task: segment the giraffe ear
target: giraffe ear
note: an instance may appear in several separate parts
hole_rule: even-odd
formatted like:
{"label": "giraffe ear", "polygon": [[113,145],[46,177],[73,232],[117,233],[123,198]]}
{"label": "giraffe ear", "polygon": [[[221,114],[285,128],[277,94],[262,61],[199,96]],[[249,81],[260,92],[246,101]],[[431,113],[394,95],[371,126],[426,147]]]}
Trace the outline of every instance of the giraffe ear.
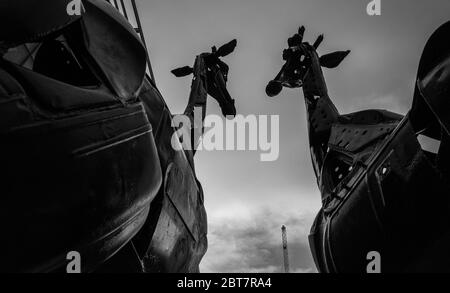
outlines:
{"label": "giraffe ear", "polygon": [[346,50],[348,51],[339,51],[327,54],[320,57],[320,62],[321,66],[328,68],[335,68],[347,57],[350,52],[350,50]]}
{"label": "giraffe ear", "polygon": [[237,44],[237,40],[235,39],[233,39],[233,40],[226,44],[220,47],[215,53],[220,57],[224,57],[232,53],[235,49]]}
{"label": "giraffe ear", "polygon": [[192,68],[188,66],[183,66],[185,67],[178,68],[171,71],[176,77],[181,77],[189,75],[193,73],[193,68]]}

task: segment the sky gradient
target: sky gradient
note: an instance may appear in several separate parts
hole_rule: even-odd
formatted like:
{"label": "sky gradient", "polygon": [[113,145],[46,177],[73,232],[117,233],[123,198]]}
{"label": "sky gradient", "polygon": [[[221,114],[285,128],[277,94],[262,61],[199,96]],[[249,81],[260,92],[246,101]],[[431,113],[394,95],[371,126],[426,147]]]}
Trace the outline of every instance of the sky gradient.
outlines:
{"label": "sky gradient", "polygon": [[[184,111],[190,89],[191,77],[176,78],[169,72],[176,67],[193,64],[195,55],[208,50],[214,45],[220,46],[234,38],[238,40],[236,51],[223,59],[230,67],[228,87],[230,94],[235,98],[238,115],[259,114],[280,115],[280,156],[276,162],[259,162],[259,152],[239,151],[199,152],[196,156],[197,174],[204,188],[209,223],[209,249],[201,265],[202,272],[278,272],[282,271],[281,225],[287,225],[291,268],[295,272],[316,272],[309,250],[307,239],[310,227],[320,206],[320,198],[309,155],[304,102],[301,90],[284,90],[277,98],[268,98],[264,91],[267,82],[273,78],[282,66],[282,50],[287,46],[286,41],[303,24],[306,28],[305,39],[312,43],[321,32],[326,36],[319,50],[321,54],[348,49],[353,51],[337,69],[324,71],[330,96],[342,114],[370,108],[385,109],[404,114],[410,109],[414,81],[421,52],[427,39],[438,26],[450,19],[450,1],[382,0],[382,15],[369,17],[366,13],[367,0],[151,0],[139,0],[138,4],[149,48],[157,85],[173,114]],[[209,99],[208,113],[220,114],[220,109],[213,99]]]}

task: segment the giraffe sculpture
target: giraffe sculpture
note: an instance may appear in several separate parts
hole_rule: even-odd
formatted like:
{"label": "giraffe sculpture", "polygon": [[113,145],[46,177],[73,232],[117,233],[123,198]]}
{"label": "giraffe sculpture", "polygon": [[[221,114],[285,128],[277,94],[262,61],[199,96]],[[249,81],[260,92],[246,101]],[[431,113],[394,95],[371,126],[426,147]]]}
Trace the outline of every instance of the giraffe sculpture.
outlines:
{"label": "giraffe sculpture", "polygon": [[[207,249],[207,226],[202,187],[196,176],[193,157],[196,149],[174,149],[171,142],[177,130],[172,123],[174,119],[152,77],[145,73],[152,72],[144,42],[142,30],[133,27],[114,5],[102,0],[85,0],[83,15],[68,15],[66,11],[67,1],[14,0],[1,2],[0,17],[0,164],[7,173],[1,178],[3,203],[0,208],[1,219],[7,224],[3,231],[5,236],[0,243],[0,272],[198,272],[200,262]],[[217,99],[228,116],[235,113],[234,103],[226,89],[227,66],[219,58],[233,52],[236,41],[211,52],[199,55],[193,69],[194,81],[187,109],[206,106],[206,93]],[[134,18],[139,19],[135,9]]]}
{"label": "giraffe sculpture", "polygon": [[[450,82],[450,46],[446,40],[450,35],[450,22],[435,31],[425,48],[419,68],[412,110],[405,116],[383,110],[368,110],[344,115],[339,113],[328,93],[322,68],[336,68],[351,51],[336,52],[319,57],[317,50],[324,37],[320,35],[313,45],[303,41],[304,26],[288,42],[289,48],[283,51],[283,58],[286,62],[277,76],[266,87],[267,96],[273,97],[279,94],[283,87],[302,88],[306,106],[310,149],[313,167],[321,194],[322,206],[311,229],[309,239],[312,255],[319,271],[331,273],[344,272],[436,272],[448,271],[450,256],[447,247],[450,241],[450,216],[448,212],[450,207],[449,168],[449,120],[447,95]],[[420,136],[440,141],[439,151],[431,152],[419,143]]]}
{"label": "giraffe sculpture", "polygon": [[[192,128],[191,135],[192,147],[180,149],[173,148],[172,139],[177,134],[177,130],[173,123],[174,117],[170,112],[161,95],[150,79],[146,79],[140,98],[145,104],[148,118],[154,129],[155,142],[157,147],[163,175],[163,184],[158,194],[152,202],[147,220],[144,226],[133,240],[102,268],[102,271],[129,271],[194,273],[199,271],[199,264],[207,249],[207,220],[202,187],[196,176],[194,158],[200,138],[204,131],[203,122],[205,117],[208,95],[214,98],[220,105],[223,115],[227,117],[233,116],[237,113],[233,100],[227,90],[226,84],[229,68],[226,63],[219,59],[232,53],[238,41],[234,40],[217,49],[213,48],[212,53],[203,53],[195,57],[194,67],[185,66],[171,71],[177,78],[193,74],[192,84],[187,105],[183,114],[192,121]],[[197,109],[201,110],[201,121],[193,121]]]}

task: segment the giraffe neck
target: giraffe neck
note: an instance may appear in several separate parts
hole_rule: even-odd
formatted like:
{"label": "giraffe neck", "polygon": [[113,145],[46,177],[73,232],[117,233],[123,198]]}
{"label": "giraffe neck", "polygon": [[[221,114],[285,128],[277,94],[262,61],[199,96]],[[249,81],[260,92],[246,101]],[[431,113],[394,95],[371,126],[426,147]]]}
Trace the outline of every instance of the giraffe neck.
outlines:
{"label": "giraffe neck", "polygon": [[318,97],[323,97],[328,96],[328,92],[325,80],[323,74],[322,67],[321,69],[319,58],[316,52],[312,52],[312,63],[308,73],[304,81],[303,90],[305,98],[310,99],[315,99]]}
{"label": "giraffe neck", "polygon": [[335,106],[329,97],[326,84],[317,54],[318,53],[313,52],[312,63],[303,85],[303,90],[307,111],[308,129],[310,148],[313,165],[319,187],[322,186],[321,181],[321,172],[327,151],[328,143],[332,125],[338,121],[339,114]]}
{"label": "giraffe neck", "polygon": [[189,99],[186,107],[184,113],[191,121],[191,144],[194,156],[198,147],[200,140],[204,133],[204,121],[206,116],[206,112],[208,91],[208,85],[207,70],[204,58],[200,55],[196,56],[196,57],[193,69],[193,78],[189,95]]}

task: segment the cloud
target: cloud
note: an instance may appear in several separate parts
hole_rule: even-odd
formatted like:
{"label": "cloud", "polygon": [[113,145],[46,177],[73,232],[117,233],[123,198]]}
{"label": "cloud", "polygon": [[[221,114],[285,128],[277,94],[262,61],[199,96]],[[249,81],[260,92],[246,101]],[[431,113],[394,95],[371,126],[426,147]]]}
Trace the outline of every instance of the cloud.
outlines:
{"label": "cloud", "polygon": [[313,215],[307,214],[288,214],[269,208],[263,208],[248,213],[245,217],[235,217],[231,216],[209,219],[209,249],[202,262],[201,267],[201,272],[238,273],[278,273],[283,271],[283,257],[281,235],[281,225],[286,225],[288,230],[288,243],[291,272],[307,273],[316,271],[310,252],[307,239]]}

